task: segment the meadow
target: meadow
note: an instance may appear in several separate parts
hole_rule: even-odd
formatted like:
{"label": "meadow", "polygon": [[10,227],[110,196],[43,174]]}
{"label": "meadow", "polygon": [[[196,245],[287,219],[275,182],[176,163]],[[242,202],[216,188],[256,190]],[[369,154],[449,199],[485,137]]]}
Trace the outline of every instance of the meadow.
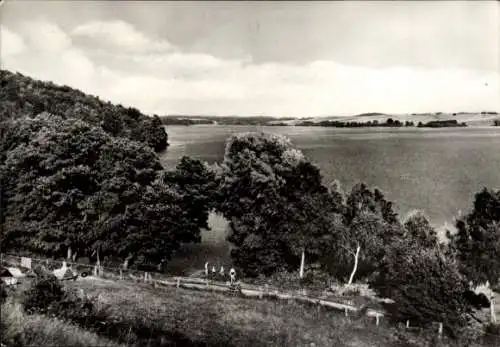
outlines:
{"label": "meadow", "polygon": [[[66,290],[73,289],[91,299],[95,308],[94,317],[73,317],[73,320],[41,314],[27,315],[20,303],[20,292],[11,295],[2,307],[3,340],[10,346],[44,345],[49,346],[63,345],[80,346],[188,346],[195,347],[224,346],[231,347],[236,346],[331,347],[393,347],[406,346],[411,347],[434,346],[494,346],[487,340],[479,339],[473,342],[455,341],[444,338],[437,344],[430,343],[438,337],[435,331],[404,328],[390,324],[384,317],[377,327],[374,317],[368,317],[361,313],[351,313],[347,316],[342,312],[284,301],[250,299],[228,296],[220,293],[197,291],[168,287],[156,288],[146,284],[87,277],[76,281],[65,282]],[[22,286],[27,288],[28,282]]]}

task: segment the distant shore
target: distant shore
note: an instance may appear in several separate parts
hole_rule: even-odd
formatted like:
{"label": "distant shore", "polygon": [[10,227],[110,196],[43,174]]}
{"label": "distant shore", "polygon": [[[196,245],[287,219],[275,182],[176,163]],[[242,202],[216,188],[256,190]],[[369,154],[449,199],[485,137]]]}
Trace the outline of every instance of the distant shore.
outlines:
{"label": "distant shore", "polygon": [[238,125],[269,126],[321,126],[326,127],[349,128],[388,127],[412,127],[433,128],[452,127],[483,126],[500,126],[500,116],[497,112],[457,113],[439,113],[394,115],[379,113],[372,113],[343,117],[338,116],[324,117],[286,118],[281,118],[262,116],[245,117],[235,116],[208,116],[172,115],[159,117],[164,125],[181,125],[188,126],[195,125],[234,126]]}

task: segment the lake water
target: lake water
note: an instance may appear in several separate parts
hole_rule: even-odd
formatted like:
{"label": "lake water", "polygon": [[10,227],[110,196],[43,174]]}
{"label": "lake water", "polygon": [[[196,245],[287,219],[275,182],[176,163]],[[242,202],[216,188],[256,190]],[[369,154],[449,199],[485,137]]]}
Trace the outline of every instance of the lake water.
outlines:
{"label": "lake water", "polygon": [[[187,127],[183,126],[168,126],[167,130],[171,146],[161,159],[165,167],[172,167],[183,154],[211,162],[222,160],[226,138],[234,133],[250,131],[264,131],[288,136],[296,147],[301,150],[309,159],[318,164],[326,181],[338,180],[346,192],[356,183],[362,181],[371,186],[380,188],[389,200],[393,201],[399,214],[404,217],[409,211],[416,209],[423,210],[436,227],[441,227],[446,222],[452,223],[454,217],[461,211],[465,212],[471,208],[474,194],[484,186],[500,189],[500,127],[423,129],[419,128],[402,128],[398,129],[376,128],[353,129],[312,127],[279,127],[223,126],[200,125]],[[213,218],[214,223],[220,227],[221,219]],[[220,233],[211,237],[221,241]]]}

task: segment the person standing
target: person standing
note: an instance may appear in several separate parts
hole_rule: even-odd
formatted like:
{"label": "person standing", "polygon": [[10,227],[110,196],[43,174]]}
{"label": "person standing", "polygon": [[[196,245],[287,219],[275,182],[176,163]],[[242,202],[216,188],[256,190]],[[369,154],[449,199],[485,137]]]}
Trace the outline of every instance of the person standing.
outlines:
{"label": "person standing", "polygon": [[230,271],[230,281],[231,285],[234,285],[236,281],[236,272],[234,268],[231,268]]}

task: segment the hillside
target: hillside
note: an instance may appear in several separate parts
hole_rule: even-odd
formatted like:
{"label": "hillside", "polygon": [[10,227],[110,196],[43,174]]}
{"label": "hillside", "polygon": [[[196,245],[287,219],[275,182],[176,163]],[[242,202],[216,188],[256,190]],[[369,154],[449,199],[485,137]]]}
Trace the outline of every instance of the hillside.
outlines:
{"label": "hillside", "polygon": [[98,97],[86,94],[79,90],[66,86],[62,86],[49,82],[37,80],[21,74],[0,69],[0,122],[25,116],[33,117],[45,112],[66,118],[77,118],[93,125],[102,127],[108,134],[146,143],[158,152],[165,150],[168,145],[168,138],[158,116],[149,117],[133,107],[125,107],[121,105],[116,105],[102,100]]}
{"label": "hillside", "polygon": [[233,116],[199,115],[169,115],[159,117],[164,125],[196,125],[200,124],[225,125],[291,126],[306,122],[310,125],[326,121],[334,121],[346,123],[352,122],[361,123],[374,122],[385,123],[390,119],[396,122],[401,122],[403,125],[408,122],[412,122],[415,126],[420,122],[424,124],[431,122],[437,122],[455,120],[459,123],[465,123],[469,126],[493,126],[495,121],[500,122],[500,115],[496,112],[468,112],[446,113],[439,112],[434,113],[391,114],[376,112],[371,112],[348,116],[332,116],[312,117],[294,118],[290,117],[284,118],[280,118],[268,116],[249,116],[251,117]]}
{"label": "hillside", "polygon": [[[479,112],[475,113],[435,113],[413,114],[394,114],[372,113],[344,117],[338,116],[315,118],[308,119],[309,122],[317,123],[324,121],[357,122],[361,123],[377,121],[380,123],[385,123],[390,117],[395,121],[399,121],[404,124],[406,122],[413,122],[415,125],[421,122],[425,124],[432,121],[436,121],[455,120],[460,123],[464,122],[470,126],[489,126],[493,125],[494,121],[500,119],[500,115],[493,113],[484,113]],[[285,122],[290,125],[295,125],[301,121],[296,120],[295,120]]]}

